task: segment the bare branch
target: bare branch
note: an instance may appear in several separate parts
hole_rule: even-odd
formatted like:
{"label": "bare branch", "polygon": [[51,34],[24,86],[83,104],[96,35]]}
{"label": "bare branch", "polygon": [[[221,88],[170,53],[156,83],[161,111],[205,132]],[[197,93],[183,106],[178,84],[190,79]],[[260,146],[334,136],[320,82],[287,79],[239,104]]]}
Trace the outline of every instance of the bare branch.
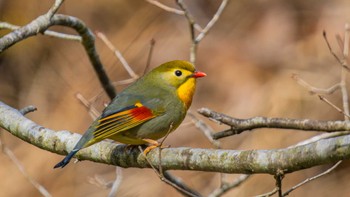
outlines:
{"label": "bare branch", "polygon": [[161,3],[155,0],[146,0],[147,2],[156,6],[166,11],[180,15],[184,15],[184,11],[173,8],[172,8]]}
{"label": "bare branch", "polygon": [[187,114],[191,117],[192,121],[196,127],[197,128],[201,131],[202,131],[209,141],[213,144],[215,148],[220,148],[220,142],[214,139],[213,140],[213,135],[214,131],[210,126],[206,124],[202,121],[197,118],[192,112],[190,112]]}
{"label": "bare branch", "polygon": [[150,43],[150,47],[147,60],[145,68],[143,72],[143,75],[148,72],[148,70],[150,66],[153,53],[153,50],[156,43],[154,39],[151,39]]}
{"label": "bare branch", "polygon": [[350,26],[347,22],[345,25],[345,30],[344,43],[343,47],[344,45],[343,52],[344,60],[347,61],[347,58],[349,54],[349,49],[350,33],[349,35],[350,31]]}
{"label": "bare branch", "polygon": [[211,119],[213,119],[219,122],[227,125],[232,128],[221,132],[216,132],[213,136],[214,140],[232,135],[239,134],[245,131],[260,128],[271,128],[292,129],[308,131],[315,131],[332,132],[339,131],[350,130],[350,123],[346,121],[322,121],[306,119],[298,119],[278,118],[256,117],[251,118],[247,119],[239,119],[228,116],[211,110],[207,108],[202,108],[198,110],[200,114]]}
{"label": "bare branch", "polygon": [[101,113],[96,110],[97,109],[93,107],[91,102],[88,101],[84,96],[79,93],[77,93],[76,96],[76,98],[80,101],[82,105],[86,107],[88,110],[89,115],[90,115],[93,120],[97,119],[100,115]]}
{"label": "bare branch", "polygon": [[349,120],[349,116],[346,115],[349,114],[350,114],[349,107],[349,101],[348,94],[347,90],[346,83],[347,70],[345,70],[345,67],[348,67],[347,58],[348,60],[349,46],[349,40],[350,34],[349,36],[350,30],[349,24],[346,24],[345,26],[345,30],[343,55],[343,62],[342,60],[344,66],[342,67],[341,74],[341,79],[340,86],[341,88],[343,105],[344,117],[345,120]]}
{"label": "bare branch", "polygon": [[201,41],[206,35],[209,31],[214,25],[217,21],[221,15],[226,6],[228,2],[228,0],[223,0],[214,16],[213,17],[208,23],[206,26],[196,38],[197,39],[195,39],[197,43]]}
{"label": "bare branch", "polygon": [[109,192],[108,197],[115,197],[117,193],[118,189],[122,182],[123,177],[122,174],[122,170],[121,168],[117,166],[116,169],[116,178],[114,182],[113,183],[110,193]]}
{"label": "bare branch", "polygon": [[193,17],[186,6],[183,2],[183,0],[176,0],[177,5],[179,6],[184,13],[185,16],[190,26],[190,30],[191,40],[194,41],[195,41],[195,30],[194,26],[196,23]]}
{"label": "bare branch", "polygon": [[139,145],[138,147],[141,153],[142,152],[144,157],[154,171],[160,179],[162,181],[171,186],[183,195],[191,197],[200,197],[201,195],[196,191],[192,189],[186,185],[178,178],[172,175],[171,173],[167,172],[163,172],[162,163],[162,145],[170,133],[172,128],[172,124],[171,124],[167,133],[164,137],[159,144],[158,159],[159,160],[158,169],[152,164],[145,154],[145,153]]}
{"label": "bare branch", "polygon": [[327,99],[324,97],[320,95],[318,95],[319,99],[323,101],[335,109],[340,113],[344,115],[344,116],[349,118],[350,116],[349,114],[347,114],[342,110]]}
{"label": "bare branch", "polygon": [[271,191],[264,194],[258,195],[254,197],[268,197],[272,196],[278,192],[278,188],[277,187],[275,188]]}
{"label": "bare branch", "polygon": [[[202,196],[201,194],[189,187],[179,178],[174,176],[169,172],[167,171],[166,170],[163,174],[165,179],[169,180],[171,183],[175,184],[180,188],[181,188],[185,191],[186,191],[192,195],[188,195],[190,196],[194,196],[198,197]],[[181,193],[184,194],[186,193]]]}
{"label": "bare branch", "polygon": [[[223,0],[217,11],[210,21],[209,21],[204,29],[203,29],[195,22],[194,18],[189,11],[183,2],[183,0],[176,0],[176,2],[182,11],[183,11],[186,18],[189,24],[190,28],[190,32],[192,43],[190,50],[190,62],[194,64],[195,64],[196,60],[196,56],[197,52],[198,44],[207,34],[217,21],[222,13],[228,2],[228,0]],[[196,29],[200,32],[198,36],[196,36],[195,29]]]}
{"label": "bare branch", "polygon": [[2,150],[5,155],[15,164],[17,168],[26,179],[44,196],[47,197],[51,197],[51,194],[47,191],[45,187],[39,183],[34,179],[30,176],[23,166],[11,150],[5,146],[1,143],[0,143],[2,146]]}
{"label": "bare branch", "polygon": [[209,193],[208,197],[217,197],[221,196],[228,191],[232,189],[237,187],[247,180],[251,175],[244,174],[242,175],[241,175],[231,183],[228,183],[224,184],[219,188],[215,190],[210,194]]}
{"label": "bare branch", "polygon": [[18,111],[22,114],[25,115],[28,113],[36,111],[38,109],[34,106],[30,105],[31,106],[28,106]]}
{"label": "bare branch", "polygon": [[325,175],[330,173],[331,172],[342,163],[342,161],[338,161],[337,163],[327,170],[313,177],[305,179],[305,180],[294,186],[286,192],[285,193],[284,192],[282,196],[286,196],[290,194],[291,192],[300,187],[312,181]]}
{"label": "bare branch", "polygon": [[125,69],[131,77],[137,79],[139,76],[134,72],[125,59],[121,53],[108,39],[103,33],[99,32],[97,32],[97,36],[105,43],[110,50],[114,52],[115,56],[119,59]]}
{"label": "bare branch", "polygon": [[193,190],[186,186],[185,187],[182,181],[178,181],[180,180],[178,178],[173,176],[169,173],[167,173],[167,177],[165,177],[163,171],[162,172],[161,155],[161,147],[159,150],[159,158],[158,156],[159,161],[158,165],[158,169],[156,168],[145,154],[141,147],[142,146],[138,146],[139,151],[141,152],[144,158],[148,163],[153,170],[159,178],[160,180],[169,185],[185,196],[193,197],[202,196],[196,192],[194,193],[191,191]]}
{"label": "bare branch", "polygon": [[292,79],[296,80],[297,83],[305,88],[309,90],[310,94],[325,94],[329,95],[334,93],[335,91],[340,89],[340,83],[338,83],[326,89],[318,88],[315,87],[311,85],[304,80],[300,78],[297,74],[293,74],[292,77]]}
{"label": "bare branch", "polygon": [[190,62],[194,64],[195,64],[196,59],[197,47],[198,42],[196,41],[195,28],[196,23],[193,17],[183,2],[183,0],[176,0],[177,5],[179,6],[184,13],[185,16],[188,22],[190,29],[190,33],[192,44],[190,51]]}
{"label": "bare branch", "polygon": [[313,143],[322,139],[327,139],[341,136],[348,135],[350,134],[350,131],[337,131],[339,132],[325,133],[321,134],[310,138],[288,147],[288,148],[292,148],[294,147],[308,144]]}
{"label": "bare branch", "polygon": [[55,0],[55,2],[53,6],[51,7],[47,13],[48,17],[51,18],[52,18],[53,15],[57,12],[59,8],[62,4],[64,1],[65,0]]}
{"label": "bare branch", "polygon": [[350,68],[340,60],[340,59],[335,53],[332,49],[327,38],[326,31],[323,31],[323,36],[325,40],[327,45],[330,52],[342,67],[349,71],[350,71]]}

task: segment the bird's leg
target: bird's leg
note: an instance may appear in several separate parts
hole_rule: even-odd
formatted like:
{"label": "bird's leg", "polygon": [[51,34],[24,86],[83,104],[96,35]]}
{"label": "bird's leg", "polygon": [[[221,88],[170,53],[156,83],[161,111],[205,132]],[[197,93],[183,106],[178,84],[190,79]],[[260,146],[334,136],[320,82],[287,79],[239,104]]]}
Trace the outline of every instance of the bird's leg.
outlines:
{"label": "bird's leg", "polygon": [[158,141],[150,139],[142,139],[145,141],[150,145],[145,149],[143,153],[144,153],[146,156],[148,152],[155,148],[159,147],[161,144],[158,143]]}

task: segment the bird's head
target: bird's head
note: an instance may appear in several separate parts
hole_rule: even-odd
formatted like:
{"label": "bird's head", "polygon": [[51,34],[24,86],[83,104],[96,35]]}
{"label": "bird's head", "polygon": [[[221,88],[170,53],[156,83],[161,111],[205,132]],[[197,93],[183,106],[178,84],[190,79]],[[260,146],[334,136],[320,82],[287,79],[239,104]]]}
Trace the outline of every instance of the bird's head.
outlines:
{"label": "bird's head", "polygon": [[189,62],[180,60],[175,60],[163,64],[156,68],[151,71],[150,73],[154,78],[161,79],[161,81],[157,81],[157,83],[162,83],[172,89],[175,89],[177,94],[179,98],[183,101],[187,108],[190,106],[195,88],[196,84],[196,78],[207,76],[204,72],[196,71],[194,65]]}

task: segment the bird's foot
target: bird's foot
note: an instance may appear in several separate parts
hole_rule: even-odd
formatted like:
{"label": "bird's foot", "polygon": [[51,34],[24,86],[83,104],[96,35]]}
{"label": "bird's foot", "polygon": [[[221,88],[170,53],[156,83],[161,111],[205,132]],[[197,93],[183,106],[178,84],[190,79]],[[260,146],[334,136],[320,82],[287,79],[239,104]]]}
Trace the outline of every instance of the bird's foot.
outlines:
{"label": "bird's foot", "polygon": [[[144,155],[147,155],[147,153],[154,149],[158,147],[162,148],[166,148],[163,146],[162,145],[162,144],[155,140],[149,139],[142,139],[148,143],[148,147],[143,151]],[[170,146],[165,146],[168,147]]]}

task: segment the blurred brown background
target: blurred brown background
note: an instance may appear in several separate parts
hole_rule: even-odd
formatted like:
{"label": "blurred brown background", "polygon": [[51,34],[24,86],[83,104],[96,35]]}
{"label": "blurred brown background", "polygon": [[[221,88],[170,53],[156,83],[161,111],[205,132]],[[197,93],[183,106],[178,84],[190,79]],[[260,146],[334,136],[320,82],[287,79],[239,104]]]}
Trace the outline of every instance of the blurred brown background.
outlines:
{"label": "blurred brown background", "polygon": [[[207,77],[199,80],[197,92],[191,109],[194,113],[199,107],[208,107],[216,111],[240,118],[258,116],[300,118],[327,120],[343,119],[342,115],[321,101],[315,96],[310,95],[291,78],[293,73],[297,73],[304,79],[317,87],[326,88],[340,81],[340,67],[329,52],[321,32],[326,29],[331,44],[336,53],[341,54],[335,39],[335,34],[343,35],[345,23],[350,21],[350,2],[345,0],[327,1],[312,0],[306,1],[235,1],[231,0],[215,26],[199,45],[197,57],[197,68],[207,73]],[[18,43],[0,55],[0,100],[16,108],[21,108],[31,104],[39,109],[27,117],[46,127],[56,130],[68,130],[82,134],[92,121],[86,110],[74,96],[79,92],[87,98],[92,98],[102,90],[81,44],[74,42],[40,35]],[[156,40],[151,66],[153,67],[167,61],[177,59],[189,59],[190,36],[187,22],[184,17],[167,12],[142,0],[132,1],[110,0],[66,1],[58,12],[80,18],[94,31],[102,31],[122,53],[134,70],[141,75],[145,67],[151,38]],[[72,163],[62,170],[51,169],[63,157],[35,147],[20,140],[5,131],[1,131],[1,141],[14,152],[30,176],[46,187],[53,196],[106,196],[110,191],[89,183],[89,179],[97,175],[108,181],[115,179],[115,167],[89,162]],[[224,149],[270,149],[286,147],[316,134],[311,132],[264,129],[245,133],[221,140]],[[117,196],[182,196],[172,188],[160,181],[151,169],[123,169],[123,180]],[[290,196],[346,196],[350,191],[350,181],[349,162],[346,161],[332,173],[308,184],[293,192]],[[28,1],[14,0],[0,0],[0,20],[23,26],[49,9],[53,1],[32,0]],[[39,192],[35,189],[4,154],[0,153],[0,196],[40,196]],[[191,124],[191,119],[187,118],[181,127],[167,139],[166,143],[174,147],[184,146],[206,148],[212,147],[204,135]],[[219,186],[219,175],[215,173],[176,171],[174,173],[205,196]],[[274,187],[274,178],[270,175],[255,175],[244,184],[224,196],[252,196],[271,191]],[[199,0],[184,1],[200,25],[204,27],[216,11],[221,1]],[[97,39],[96,43],[103,62],[109,75],[113,81],[130,78],[119,62],[102,42]],[[304,179],[317,174],[331,166],[321,166],[287,175],[283,182],[283,190],[288,189]],[[341,107],[341,95],[339,91],[326,97]],[[94,103],[100,110],[102,104],[109,101],[104,95]],[[217,125],[197,115],[202,119],[219,131],[227,127]],[[56,27],[51,29],[70,33],[74,31]],[[176,7],[174,1],[160,1],[170,6]],[[239,175],[229,175],[227,180],[231,181]],[[2,30],[0,36],[10,31]],[[123,85],[116,88],[121,91]]]}

